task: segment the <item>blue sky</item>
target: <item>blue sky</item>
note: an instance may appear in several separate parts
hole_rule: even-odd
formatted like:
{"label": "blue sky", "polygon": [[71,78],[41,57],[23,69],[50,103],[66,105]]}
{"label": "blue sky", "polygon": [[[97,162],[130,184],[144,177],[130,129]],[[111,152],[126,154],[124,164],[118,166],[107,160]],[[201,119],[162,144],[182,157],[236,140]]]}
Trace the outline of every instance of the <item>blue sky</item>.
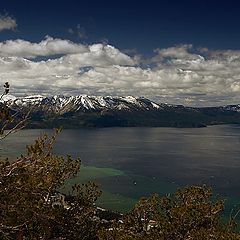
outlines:
{"label": "blue sky", "polygon": [[49,35],[53,37],[68,38],[74,41],[79,41],[78,37],[68,34],[68,28],[76,29],[79,24],[84,31],[87,37],[84,41],[90,43],[108,40],[110,44],[122,49],[136,49],[141,53],[149,54],[156,48],[168,47],[177,44],[192,44],[213,49],[238,49],[240,42],[240,33],[239,28],[240,18],[239,9],[240,5],[239,1],[197,0],[133,1],[83,1],[79,0],[59,1],[41,1],[12,0],[1,2],[2,13],[6,12],[15,17],[18,23],[18,32],[5,32],[1,34],[0,39],[4,40],[8,38],[22,38],[33,41],[38,41],[42,40],[44,36]]}
{"label": "blue sky", "polygon": [[1,2],[0,11],[0,46],[1,82],[7,80],[11,82],[13,93],[17,95],[34,94],[41,94],[46,95],[57,94],[130,95],[145,96],[154,100],[172,103],[181,103],[187,105],[219,105],[240,102],[239,94],[240,88],[240,74],[237,69],[240,64],[240,26],[239,1],[200,0],[136,1],[44,1],[10,0]]}

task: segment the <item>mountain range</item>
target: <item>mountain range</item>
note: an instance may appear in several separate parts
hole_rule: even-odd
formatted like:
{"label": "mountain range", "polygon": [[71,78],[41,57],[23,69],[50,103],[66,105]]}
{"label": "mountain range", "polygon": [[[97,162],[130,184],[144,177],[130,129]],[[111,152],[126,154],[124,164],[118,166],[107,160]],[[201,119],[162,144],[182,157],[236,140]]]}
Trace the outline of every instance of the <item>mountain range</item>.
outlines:
{"label": "mountain range", "polygon": [[200,108],[194,107],[186,107],[182,105],[174,105],[162,103],[157,103],[143,97],[139,97],[127,96],[123,97],[105,96],[107,97],[82,95],[76,96],[62,96],[58,95],[49,97],[38,95],[23,97],[16,97],[8,94],[2,98],[1,103],[5,103],[13,111],[19,111],[25,113],[30,111],[30,119],[28,127],[33,128],[50,128],[62,126],[66,128],[95,127],[204,127],[208,125],[219,124],[240,124],[240,105],[231,105],[216,107],[204,107]]}

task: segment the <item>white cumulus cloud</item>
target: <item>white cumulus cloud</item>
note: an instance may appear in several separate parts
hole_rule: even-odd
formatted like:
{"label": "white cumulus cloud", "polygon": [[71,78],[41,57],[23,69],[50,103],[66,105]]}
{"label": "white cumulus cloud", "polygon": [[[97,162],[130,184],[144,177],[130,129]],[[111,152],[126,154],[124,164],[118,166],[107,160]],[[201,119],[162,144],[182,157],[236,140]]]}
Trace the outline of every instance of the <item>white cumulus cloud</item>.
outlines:
{"label": "white cumulus cloud", "polygon": [[[12,94],[18,95],[37,94],[49,95],[56,94],[76,95],[78,94],[101,95],[132,95],[148,97],[155,101],[196,106],[213,106],[240,102],[240,55],[238,50],[226,50],[212,51],[208,49],[196,49],[191,45],[181,45],[168,48],[155,50],[155,56],[150,59],[144,59],[144,62],[149,62],[151,67],[146,68],[140,67],[139,63],[140,59],[133,56],[129,56],[113,46],[104,44],[99,44],[85,45],[65,40],[47,37],[47,38],[38,43],[33,43],[23,40],[11,40],[0,43],[0,83],[2,84],[6,81],[10,82],[12,86]],[[31,59],[40,56],[50,56],[60,54],[58,58],[43,60]]]}
{"label": "white cumulus cloud", "polygon": [[71,54],[87,52],[89,48],[81,44],[77,44],[72,42],[68,40],[56,39],[50,38],[52,37],[47,36],[45,39],[38,43],[34,43],[27,41],[19,39],[15,40],[9,40],[0,43],[0,56],[6,57],[7,56],[15,56],[27,58],[33,58],[39,56],[48,56],[62,54]]}

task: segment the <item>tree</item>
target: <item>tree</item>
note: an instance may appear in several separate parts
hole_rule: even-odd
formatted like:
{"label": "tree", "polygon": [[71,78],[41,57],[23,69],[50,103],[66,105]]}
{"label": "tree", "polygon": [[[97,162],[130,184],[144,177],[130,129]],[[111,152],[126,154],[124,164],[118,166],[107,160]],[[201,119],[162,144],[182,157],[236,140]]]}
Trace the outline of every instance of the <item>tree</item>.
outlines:
{"label": "tree", "polygon": [[152,240],[219,240],[235,240],[240,239],[240,235],[236,232],[233,224],[224,224],[221,222],[220,215],[224,207],[224,202],[221,200],[214,200],[212,197],[212,190],[205,186],[201,187],[197,186],[191,186],[179,190],[171,196],[160,197],[155,194],[148,198],[142,198],[128,214],[124,216],[123,223],[115,223],[110,230],[103,229],[99,235],[101,240],[143,240],[147,239]]}
{"label": "tree", "polygon": [[65,239],[95,239],[98,224],[94,219],[95,208],[94,203],[100,192],[95,184],[91,182],[84,184],[74,186],[72,192],[67,196],[60,193],[59,189],[63,186],[65,181],[80,171],[80,159],[73,159],[69,156],[64,157],[54,155],[52,152],[54,142],[59,131],[55,130],[53,136],[49,137],[45,135],[39,138],[33,145],[27,146],[27,154],[19,157],[16,161],[12,162],[6,161],[0,163],[0,234],[3,239],[23,239],[27,237],[30,239],[50,239],[56,237],[65,237]]}

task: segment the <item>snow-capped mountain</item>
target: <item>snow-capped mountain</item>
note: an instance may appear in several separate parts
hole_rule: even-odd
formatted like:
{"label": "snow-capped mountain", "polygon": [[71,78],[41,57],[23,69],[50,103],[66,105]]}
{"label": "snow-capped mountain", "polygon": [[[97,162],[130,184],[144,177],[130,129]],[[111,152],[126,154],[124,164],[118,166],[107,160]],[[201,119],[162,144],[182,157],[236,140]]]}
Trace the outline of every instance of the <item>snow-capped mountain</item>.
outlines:
{"label": "snow-capped mountain", "polygon": [[231,105],[223,106],[224,111],[225,110],[232,111],[240,112],[240,104],[236,104],[238,105]]}
{"label": "snow-capped mountain", "polygon": [[172,105],[154,102],[146,98],[129,96],[121,97],[105,96],[107,97],[82,95],[76,96],[62,96],[58,95],[49,97],[38,95],[23,97],[17,97],[10,95],[4,95],[0,101],[5,103],[12,111],[31,112],[31,120],[29,124],[30,127],[45,128],[61,126],[70,128],[87,127],[106,127],[119,126],[124,127],[128,126],[173,127],[201,127],[213,124],[240,123],[240,105],[231,105],[220,107],[197,108],[185,107],[181,105]]}
{"label": "snow-capped mountain", "polygon": [[145,110],[162,109],[167,107],[169,105],[163,104],[158,104],[147,99],[146,98],[129,96],[123,97],[118,97],[106,96],[108,97],[82,95],[76,96],[63,96],[57,95],[50,97],[46,97],[39,95],[30,96],[17,98],[11,95],[5,95],[1,101],[7,102],[8,106],[13,109],[22,108],[29,108],[33,107],[34,111],[38,110],[42,110],[53,113],[61,115],[70,112],[75,112],[79,111],[86,112],[96,112],[110,110]]}

